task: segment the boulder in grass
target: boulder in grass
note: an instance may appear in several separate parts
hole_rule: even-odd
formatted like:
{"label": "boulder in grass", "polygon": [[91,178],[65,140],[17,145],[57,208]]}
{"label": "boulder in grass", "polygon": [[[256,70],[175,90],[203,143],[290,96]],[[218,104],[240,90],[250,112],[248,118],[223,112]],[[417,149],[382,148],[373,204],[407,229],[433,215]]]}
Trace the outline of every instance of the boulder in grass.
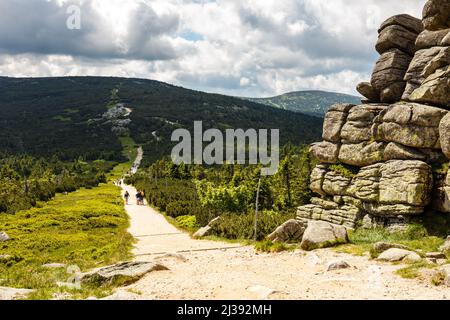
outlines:
{"label": "boulder in grass", "polygon": [[124,262],[109,266],[99,268],[83,274],[80,277],[81,284],[94,284],[98,286],[112,284],[121,284],[121,285],[133,283],[137,281],[150,272],[156,271],[169,270],[168,268],[160,264],[149,262],[137,262]]}
{"label": "boulder in grass", "polygon": [[398,261],[407,262],[417,262],[421,260],[421,257],[416,253],[412,251],[396,248],[392,248],[383,252],[379,255],[377,259],[378,261],[395,262],[400,262]]}
{"label": "boulder in grass", "polygon": [[212,231],[212,227],[208,225],[199,229],[193,234],[193,238],[200,238],[211,235]]}
{"label": "boulder in grass", "polygon": [[348,243],[348,236],[346,228],[344,226],[332,224],[324,221],[318,221],[310,220],[306,229],[303,235],[301,244],[301,248],[305,250],[312,250],[320,248],[330,247],[339,244]]}
{"label": "boulder in grass", "polygon": [[11,240],[11,239],[7,233],[5,232],[0,232],[0,242],[5,242]]}
{"label": "boulder in grass", "polygon": [[450,254],[450,236],[448,236],[445,242],[439,249],[439,251],[445,254]]}
{"label": "boulder in grass", "polygon": [[393,243],[382,242],[378,242],[372,245],[372,252],[377,255],[378,255],[390,249],[394,248],[398,249],[407,250],[411,251],[411,249],[404,245]]}

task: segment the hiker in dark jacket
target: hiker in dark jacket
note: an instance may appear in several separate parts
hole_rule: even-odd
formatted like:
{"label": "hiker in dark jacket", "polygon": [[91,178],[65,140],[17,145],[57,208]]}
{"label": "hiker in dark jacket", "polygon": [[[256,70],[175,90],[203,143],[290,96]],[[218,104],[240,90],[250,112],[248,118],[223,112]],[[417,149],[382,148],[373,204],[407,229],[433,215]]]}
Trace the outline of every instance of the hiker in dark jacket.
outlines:
{"label": "hiker in dark jacket", "polygon": [[126,204],[127,206],[129,202],[129,199],[130,195],[128,191],[126,191],[124,195],[125,200]]}
{"label": "hiker in dark jacket", "polygon": [[136,195],[137,205],[141,205],[142,203],[142,199],[143,201],[141,194],[141,193],[139,190]]}

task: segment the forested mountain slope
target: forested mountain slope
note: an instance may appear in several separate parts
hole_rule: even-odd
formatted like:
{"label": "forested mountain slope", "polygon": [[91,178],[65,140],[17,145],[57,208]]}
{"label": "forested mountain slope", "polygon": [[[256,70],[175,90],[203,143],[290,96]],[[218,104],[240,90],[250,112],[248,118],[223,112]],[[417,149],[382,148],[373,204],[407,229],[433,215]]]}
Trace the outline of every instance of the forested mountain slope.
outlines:
{"label": "forested mountain slope", "polygon": [[173,130],[180,127],[192,128],[194,121],[203,121],[204,129],[213,127],[221,129],[236,128],[275,128],[279,129],[282,143],[290,142],[294,144],[310,143],[319,139],[322,126],[322,119],[265,106],[253,102],[232,97],[195,91],[156,81],[136,79],[93,77],[32,78],[10,78],[0,77],[0,152],[11,154],[23,153],[41,156],[56,156],[64,160],[70,160],[81,156],[87,160],[101,159],[121,160],[121,146],[117,135],[113,133],[113,124],[105,114],[114,105],[122,103],[133,111],[130,116],[131,123],[127,123],[128,132],[136,142],[143,145],[147,156],[147,162],[155,160],[171,151],[170,136]]}

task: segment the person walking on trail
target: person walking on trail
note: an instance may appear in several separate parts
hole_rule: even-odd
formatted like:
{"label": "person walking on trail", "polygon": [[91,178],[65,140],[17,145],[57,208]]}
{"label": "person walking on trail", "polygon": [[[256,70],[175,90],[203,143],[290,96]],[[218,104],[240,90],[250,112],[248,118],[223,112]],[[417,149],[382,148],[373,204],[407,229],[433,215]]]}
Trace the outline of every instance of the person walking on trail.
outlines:
{"label": "person walking on trail", "polygon": [[141,205],[144,205],[145,193],[143,190],[140,192],[141,200]]}
{"label": "person walking on trail", "polygon": [[136,199],[137,205],[141,205],[142,202],[141,193],[139,190],[136,195]]}
{"label": "person walking on trail", "polygon": [[125,200],[126,204],[127,206],[129,202],[129,199],[130,195],[128,191],[126,191],[124,195]]}

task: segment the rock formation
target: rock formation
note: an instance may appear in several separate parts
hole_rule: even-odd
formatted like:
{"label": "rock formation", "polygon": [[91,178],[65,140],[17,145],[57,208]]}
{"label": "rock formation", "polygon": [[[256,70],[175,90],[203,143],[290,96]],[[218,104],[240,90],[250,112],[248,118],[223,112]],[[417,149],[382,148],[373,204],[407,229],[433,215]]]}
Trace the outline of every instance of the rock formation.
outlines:
{"label": "rock formation", "polygon": [[381,55],[374,68],[371,81],[359,84],[357,90],[368,99],[362,105],[339,104],[331,107],[325,118],[323,132],[323,141],[312,145],[311,152],[320,162],[312,172],[311,189],[316,195],[309,204],[299,208],[297,218],[302,222],[321,220],[355,229],[359,221],[371,226],[388,226],[393,224],[404,223],[428,210],[450,213],[450,176],[447,172],[450,153],[450,0],[429,0],[424,9],[422,21],[408,15],[398,15],[390,18],[381,24],[376,49]]}

